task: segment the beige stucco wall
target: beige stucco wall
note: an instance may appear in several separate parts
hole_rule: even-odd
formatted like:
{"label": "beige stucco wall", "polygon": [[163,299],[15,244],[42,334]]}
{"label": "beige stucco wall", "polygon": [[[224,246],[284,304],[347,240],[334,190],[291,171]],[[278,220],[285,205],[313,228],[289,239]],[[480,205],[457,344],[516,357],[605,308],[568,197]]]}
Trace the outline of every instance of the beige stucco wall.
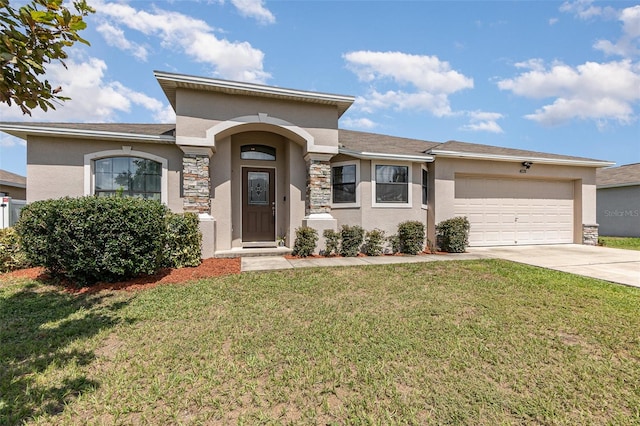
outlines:
{"label": "beige stucco wall", "polygon": [[[338,141],[338,109],[334,106],[288,101],[250,96],[235,96],[210,92],[201,92],[185,89],[178,89],[176,93],[176,135],[180,144],[182,138],[205,138],[208,130],[220,123],[246,116],[256,116],[260,114],[265,114],[271,119],[283,120],[302,129],[313,137],[316,145],[322,146],[337,147]],[[291,138],[285,129],[274,126],[270,128],[260,123],[244,124],[242,129],[234,129],[231,133],[265,130],[274,132],[278,132],[282,135]],[[213,147],[214,141],[208,141]]]}
{"label": "beige stucco wall", "polygon": [[599,234],[606,236],[640,237],[640,184],[631,186],[610,188],[601,188],[597,189],[597,222],[599,225]]}
{"label": "beige stucco wall", "polygon": [[16,200],[26,200],[26,188],[21,188],[13,186],[0,184],[0,193],[5,194],[9,197]]}
{"label": "beige stucco wall", "polygon": [[173,144],[155,144],[92,140],[84,139],[29,136],[27,146],[27,177],[29,184],[27,188],[27,201],[30,202],[52,198],[83,196],[85,186],[84,155],[103,151],[116,150],[122,150],[123,146],[131,147],[131,151],[139,151],[158,156],[167,160],[168,168],[168,196],[167,205],[173,211],[182,213],[182,201],[180,197],[182,162],[182,151]]}
{"label": "beige stucco wall", "polygon": [[411,165],[411,194],[412,202],[410,206],[373,206],[373,190],[371,179],[372,175],[372,160],[357,160],[344,155],[334,157],[331,162],[354,161],[359,161],[360,180],[359,184],[360,202],[360,207],[350,207],[344,208],[334,205],[331,213],[333,217],[337,219],[339,227],[343,225],[360,225],[367,231],[377,228],[383,230],[387,236],[396,234],[398,224],[405,221],[414,220],[427,224],[428,216],[428,211],[422,207],[421,163],[414,163],[394,161],[373,161],[376,164]]}
{"label": "beige stucco wall", "polygon": [[522,166],[520,162],[495,161],[446,158],[440,157],[430,167],[431,175],[433,182],[430,199],[433,209],[433,221],[429,225],[429,238],[435,238],[435,225],[443,220],[454,217],[455,179],[456,175],[499,177],[514,179],[566,180],[574,182],[574,243],[582,243],[582,224],[596,224],[595,168],[559,165],[535,164],[525,173],[520,173]]}

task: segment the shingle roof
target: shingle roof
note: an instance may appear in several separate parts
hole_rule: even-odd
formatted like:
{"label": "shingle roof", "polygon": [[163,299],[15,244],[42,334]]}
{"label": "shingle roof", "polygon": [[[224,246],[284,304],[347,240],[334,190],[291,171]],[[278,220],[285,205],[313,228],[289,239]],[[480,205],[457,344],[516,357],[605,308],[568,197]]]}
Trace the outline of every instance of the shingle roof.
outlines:
{"label": "shingle roof", "polygon": [[636,184],[640,185],[640,163],[633,163],[635,164],[622,165],[622,166],[599,169],[596,172],[596,182],[597,186],[606,186],[627,185]]}
{"label": "shingle roof", "polygon": [[20,185],[18,186],[23,187],[26,185],[26,177],[4,170],[0,169],[0,182],[8,187],[12,184]]}
{"label": "shingle roof", "polygon": [[361,152],[373,152],[389,154],[402,154],[406,155],[417,154],[423,154],[428,150],[440,144],[441,143],[421,140],[397,137],[385,135],[347,130],[339,129],[339,139],[340,147]]}
{"label": "shingle roof", "polygon": [[516,149],[486,145],[471,143],[456,141],[449,141],[439,145],[434,149],[450,151],[463,152],[482,154],[488,154],[519,157],[529,157],[564,160],[589,161],[601,161],[590,158],[562,155],[542,152]]}

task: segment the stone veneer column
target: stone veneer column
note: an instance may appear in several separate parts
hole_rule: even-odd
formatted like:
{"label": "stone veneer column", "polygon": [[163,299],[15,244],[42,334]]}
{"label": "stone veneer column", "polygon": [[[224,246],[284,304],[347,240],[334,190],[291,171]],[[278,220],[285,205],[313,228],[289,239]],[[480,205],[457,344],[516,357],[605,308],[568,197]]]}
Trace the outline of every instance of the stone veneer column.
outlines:
{"label": "stone veneer column", "polygon": [[325,240],[323,236],[324,230],[328,229],[337,230],[337,221],[331,214],[331,171],[330,158],[334,155],[330,154],[324,154],[308,153],[305,157],[307,168],[307,183],[305,209],[305,217],[302,224],[317,230],[319,239],[316,248],[316,253],[325,246]]}
{"label": "stone veneer column", "polygon": [[214,257],[215,253],[215,219],[210,215],[211,209],[211,194],[210,171],[209,165],[210,159],[213,154],[212,150],[208,148],[184,146],[180,146],[183,152],[183,158],[182,162],[183,168],[182,176],[183,190],[183,211],[197,213],[199,218],[199,228],[202,235],[202,242],[201,246],[203,259]]}
{"label": "stone veneer column", "polygon": [[583,224],[583,244],[587,245],[591,245],[595,246],[598,245],[598,239],[599,235],[598,231],[599,225],[597,224]]}
{"label": "stone veneer column", "polygon": [[180,147],[183,151],[183,211],[188,212],[210,214],[211,205],[210,196],[210,180],[209,161],[212,154],[210,149],[206,148],[184,147]]}
{"label": "stone veneer column", "polygon": [[324,154],[308,154],[305,157],[307,168],[307,182],[306,195],[305,212],[306,216],[314,214],[330,213],[331,209],[331,168],[329,160],[332,156]]}

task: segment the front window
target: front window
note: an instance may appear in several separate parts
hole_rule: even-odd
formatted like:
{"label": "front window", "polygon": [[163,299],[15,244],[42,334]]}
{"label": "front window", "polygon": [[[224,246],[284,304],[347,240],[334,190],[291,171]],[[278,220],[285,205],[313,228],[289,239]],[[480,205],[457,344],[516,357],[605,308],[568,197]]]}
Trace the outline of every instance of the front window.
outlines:
{"label": "front window", "polygon": [[332,201],[337,204],[356,203],[356,190],[357,186],[356,177],[356,164],[348,164],[332,167]]}
{"label": "front window", "polygon": [[133,157],[110,157],[101,159],[95,160],[95,194],[99,196],[106,196],[120,194],[127,196],[161,200],[161,189],[162,165],[158,162],[148,159]]}
{"label": "front window", "polygon": [[384,165],[375,165],[375,203],[405,204],[409,203],[409,166]]}

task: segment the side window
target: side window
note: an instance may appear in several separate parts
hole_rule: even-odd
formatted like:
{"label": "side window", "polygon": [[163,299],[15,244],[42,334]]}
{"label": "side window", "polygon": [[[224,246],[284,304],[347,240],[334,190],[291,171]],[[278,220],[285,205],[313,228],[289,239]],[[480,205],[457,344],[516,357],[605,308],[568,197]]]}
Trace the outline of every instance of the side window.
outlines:
{"label": "side window", "polygon": [[422,205],[427,207],[428,203],[428,174],[427,169],[423,167],[422,170],[422,179],[421,183],[422,187]]}

